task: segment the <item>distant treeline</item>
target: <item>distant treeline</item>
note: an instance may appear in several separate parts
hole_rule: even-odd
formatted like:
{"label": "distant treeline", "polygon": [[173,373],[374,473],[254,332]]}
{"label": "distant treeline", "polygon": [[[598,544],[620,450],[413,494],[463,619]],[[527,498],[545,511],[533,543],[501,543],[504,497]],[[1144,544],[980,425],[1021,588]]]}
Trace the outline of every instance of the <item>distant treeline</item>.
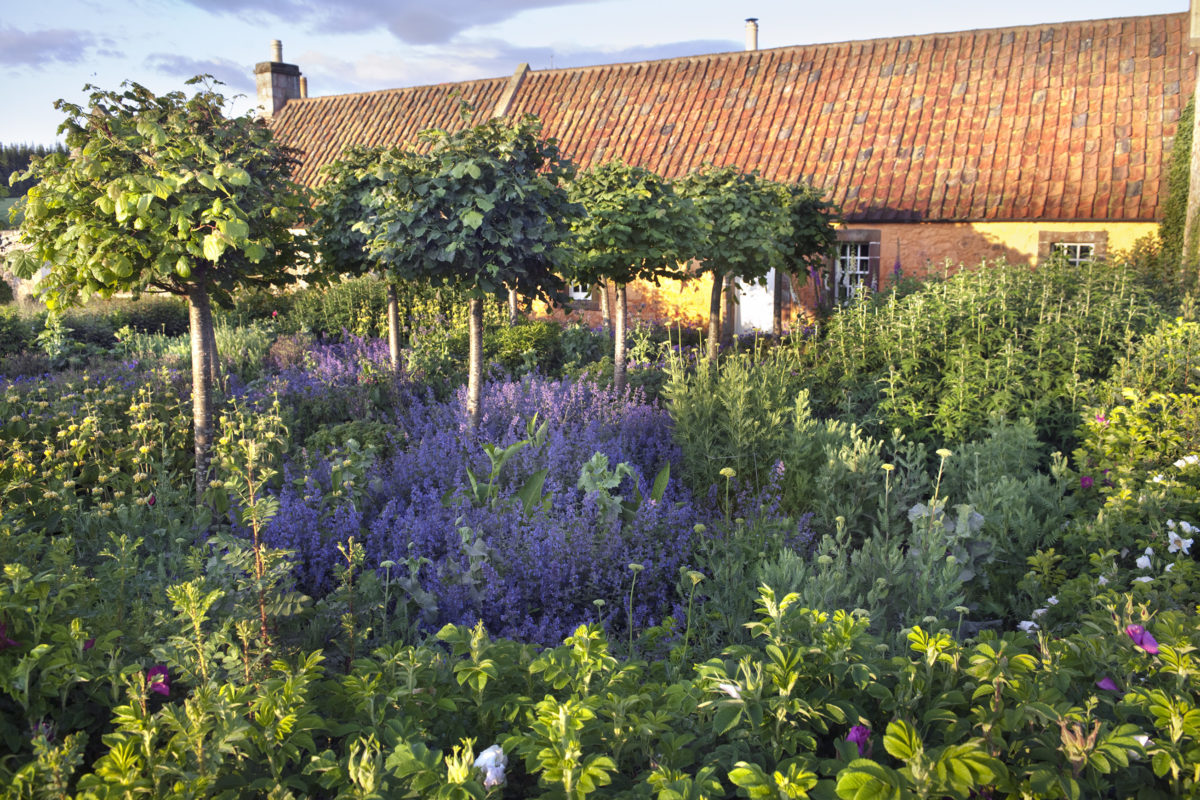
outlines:
{"label": "distant treeline", "polygon": [[26,171],[33,156],[43,157],[54,152],[66,152],[65,146],[61,144],[56,144],[52,146],[24,144],[0,144],[0,198],[10,196],[18,197],[24,194],[32,185],[33,181],[21,181],[13,186],[9,185],[10,174]]}

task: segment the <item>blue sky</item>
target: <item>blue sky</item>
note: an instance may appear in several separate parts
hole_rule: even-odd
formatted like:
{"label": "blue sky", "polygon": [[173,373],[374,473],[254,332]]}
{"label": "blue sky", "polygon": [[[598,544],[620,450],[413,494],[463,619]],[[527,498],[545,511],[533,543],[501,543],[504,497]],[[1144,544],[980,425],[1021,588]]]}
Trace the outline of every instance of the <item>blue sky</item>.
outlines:
{"label": "blue sky", "polygon": [[534,70],[735,50],[744,47],[744,18],[760,18],[760,48],[960,30],[1185,11],[1186,0],[1146,0],[1136,3],[1101,0],[1016,0],[1000,3],[859,0],[855,3],[797,0],[330,0],[4,0],[0,29],[0,142],[51,143],[63,115],[52,107],[57,98],[83,103],[85,83],[115,89],[123,80],[134,80],[160,92],[183,88],[184,79],[207,72],[226,82],[225,94],[247,96],[233,103],[235,112],[252,107],[254,63],[268,60],[270,40],[282,39],[285,62],[298,64],[313,96],[506,75],[525,60]]}

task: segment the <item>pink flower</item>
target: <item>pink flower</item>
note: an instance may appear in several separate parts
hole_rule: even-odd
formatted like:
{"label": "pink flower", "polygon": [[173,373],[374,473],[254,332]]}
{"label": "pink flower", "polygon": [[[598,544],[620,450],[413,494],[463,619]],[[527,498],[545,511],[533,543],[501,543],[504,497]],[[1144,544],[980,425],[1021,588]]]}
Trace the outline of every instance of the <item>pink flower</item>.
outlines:
{"label": "pink flower", "polygon": [[1135,645],[1149,654],[1156,654],[1160,651],[1158,644],[1154,637],[1141,625],[1128,625],[1125,630]]}
{"label": "pink flower", "polygon": [[1097,423],[1103,425],[1107,425],[1109,421],[1103,412],[1095,414],[1095,419]]}
{"label": "pink flower", "polygon": [[1083,475],[1080,479],[1080,485],[1082,489],[1089,489],[1093,487],[1094,482],[1091,476]]}
{"label": "pink flower", "polygon": [[861,725],[856,725],[851,728],[846,737],[846,740],[857,745],[859,756],[865,756],[869,750],[869,743],[871,732],[867,726]]}
{"label": "pink flower", "polygon": [[20,645],[18,641],[9,637],[7,634],[7,623],[0,623],[0,650],[1,650],[11,647],[16,647]]}
{"label": "pink flower", "polygon": [[1111,678],[1106,676],[1096,682],[1096,687],[1109,691],[1120,691],[1119,688]]}
{"label": "pink flower", "polygon": [[166,696],[170,695],[169,676],[168,668],[164,665],[157,665],[150,668],[147,673],[147,678],[150,690]]}

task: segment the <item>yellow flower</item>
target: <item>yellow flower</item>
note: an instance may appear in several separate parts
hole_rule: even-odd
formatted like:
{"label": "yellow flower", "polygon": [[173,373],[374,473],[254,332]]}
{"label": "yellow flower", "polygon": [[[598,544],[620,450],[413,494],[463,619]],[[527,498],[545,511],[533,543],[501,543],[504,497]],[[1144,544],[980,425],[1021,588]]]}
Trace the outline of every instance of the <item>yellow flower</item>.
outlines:
{"label": "yellow flower", "polygon": [[952,454],[952,452],[945,448],[939,448],[936,452],[937,455],[943,459],[949,458]]}
{"label": "yellow flower", "polygon": [[731,479],[735,477],[737,473],[732,467],[726,467],[720,470],[720,475],[727,479]]}

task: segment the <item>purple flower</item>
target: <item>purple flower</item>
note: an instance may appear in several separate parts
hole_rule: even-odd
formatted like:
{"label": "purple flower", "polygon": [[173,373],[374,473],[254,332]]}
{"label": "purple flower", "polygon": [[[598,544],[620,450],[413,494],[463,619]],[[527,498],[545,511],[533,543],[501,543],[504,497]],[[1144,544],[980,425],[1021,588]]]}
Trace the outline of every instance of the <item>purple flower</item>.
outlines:
{"label": "purple flower", "polygon": [[166,696],[170,695],[169,676],[168,668],[164,665],[157,665],[150,668],[147,673],[147,678],[150,690]]}
{"label": "purple flower", "polygon": [[83,651],[85,652],[91,649],[95,646],[96,640],[94,637],[86,640],[83,645]]}
{"label": "purple flower", "polygon": [[1158,644],[1154,637],[1141,625],[1130,625],[1125,628],[1127,634],[1132,639],[1134,644],[1149,654],[1156,654],[1160,651]]}
{"label": "purple flower", "polygon": [[1109,691],[1120,691],[1119,688],[1111,678],[1106,676],[1096,682],[1096,687]]}
{"label": "purple flower", "polygon": [[21,644],[17,641],[7,636],[7,623],[0,623],[0,650],[1,650],[11,647],[16,647]]}
{"label": "purple flower", "polygon": [[867,726],[861,725],[856,725],[851,728],[846,737],[846,740],[857,745],[859,756],[865,756],[869,751],[869,743],[871,732]]}
{"label": "purple flower", "polygon": [[1082,489],[1089,489],[1093,487],[1094,483],[1093,478],[1090,476],[1085,475],[1080,477],[1080,485]]}

